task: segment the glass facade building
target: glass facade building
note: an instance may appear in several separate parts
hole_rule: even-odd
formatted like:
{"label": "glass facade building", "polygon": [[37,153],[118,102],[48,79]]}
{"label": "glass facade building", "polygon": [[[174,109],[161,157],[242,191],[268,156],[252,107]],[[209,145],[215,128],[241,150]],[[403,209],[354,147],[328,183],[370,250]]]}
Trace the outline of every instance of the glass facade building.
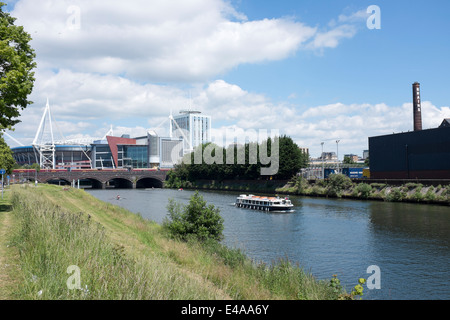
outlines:
{"label": "glass facade building", "polygon": [[92,145],[92,154],[93,168],[103,169],[104,168],[113,168],[115,167],[113,158],[111,150],[109,146],[106,142],[100,142],[93,144]]}
{"label": "glass facade building", "polygon": [[148,145],[118,145],[118,168],[132,168],[136,169],[149,168],[149,164]]}

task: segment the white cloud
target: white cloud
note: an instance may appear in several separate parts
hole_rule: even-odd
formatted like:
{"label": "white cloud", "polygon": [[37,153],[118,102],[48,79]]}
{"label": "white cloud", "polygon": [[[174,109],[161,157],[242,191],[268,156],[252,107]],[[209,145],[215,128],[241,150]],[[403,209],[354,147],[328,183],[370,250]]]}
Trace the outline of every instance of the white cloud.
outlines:
{"label": "white cloud", "polygon": [[37,76],[35,93],[33,99],[42,103],[49,97],[53,110],[58,114],[60,119],[69,119],[73,120],[82,119],[96,120],[102,118],[119,119],[158,116],[166,115],[168,106],[176,107],[188,104],[183,91],[170,86],[147,84],[140,84],[119,76],[74,72],[64,69],[56,73],[52,72],[38,72]]}
{"label": "white cloud", "polygon": [[[278,60],[286,58],[301,48],[310,49],[334,48],[344,39],[353,37],[357,31],[353,24],[354,19],[339,17],[340,24],[325,30],[320,30],[289,18],[265,19],[249,21],[244,14],[238,12],[225,0],[135,0],[129,1],[107,0],[62,0],[58,1],[46,0],[21,0],[16,5],[12,14],[18,18],[17,23],[23,25],[33,38],[33,46],[37,52],[39,68],[61,68],[81,72],[92,72],[119,75],[144,81],[181,81],[185,82],[206,81],[241,64]],[[71,10],[78,7],[78,12]]]}
{"label": "white cloud", "polygon": [[342,40],[342,39],[351,38],[356,35],[357,29],[354,25],[345,24],[326,31],[317,33],[313,41],[308,44],[307,48],[314,49],[332,48],[336,48]]}
{"label": "white cloud", "polygon": [[367,9],[363,9],[356,12],[354,12],[349,15],[345,15],[343,14],[338,17],[338,21],[342,23],[355,22],[359,22],[367,20],[367,19],[370,15],[371,14],[367,13]]}
{"label": "white cloud", "polygon": [[[38,60],[44,67],[69,68],[75,71],[119,74],[144,80],[157,81],[201,81],[222,73],[240,64],[283,59],[294,52],[315,34],[315,29],[289,19],[267,19],[250,21],[223,0],[161,0],[147,1],[141,0],[125,1],[98,0],[94,1],[82,0],[41,1],[23,0],[17,3],[13,14],[31,35],[38,55]],[[73,16],[72,11],[67,11],[72,5],[79,8],[79,29],[73,29],[73,23],[78,21]]]}

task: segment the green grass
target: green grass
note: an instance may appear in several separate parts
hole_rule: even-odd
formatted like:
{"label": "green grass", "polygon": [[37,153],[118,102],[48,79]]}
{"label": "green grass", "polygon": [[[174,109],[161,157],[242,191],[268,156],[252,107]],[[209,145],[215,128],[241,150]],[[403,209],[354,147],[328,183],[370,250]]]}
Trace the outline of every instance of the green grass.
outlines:
{"label": "green grass", "polygon": [[14,280],[18,278],[18,268],[16,256],[17,252],[10,242],[13,227],[12,218],[12,207],[9,198],[9,191],[5,191],[4,194],[3,200],[0,199],[0,300],[13,299],[13,296],[16,289],[17,281]]}
{"label": "green grass", "polygon": [[[194,241],[184,242],[170,239],[161,226],[119,207],[102,202],[81,190],[71,189],[64,191],[60,186],[42,186],[36,187],[14,187],[11,193],[11,202],[13,209],[14,232],[11,242],[18,253],[18,265],[16,299],[108,299],[207,300],[242,299],[246,300],[305,299],[321,300],[338,298],[339,294],[333,291],[328,280],[319,281],[299,267],[285,260],[270,266],[252,262],[240,250],[230,249],[214,241],[203,243]],[[70,290],[67,285],[68,278],[73,279],[74,273],[67,273],[69,266],[78,266],[81,289]]]}

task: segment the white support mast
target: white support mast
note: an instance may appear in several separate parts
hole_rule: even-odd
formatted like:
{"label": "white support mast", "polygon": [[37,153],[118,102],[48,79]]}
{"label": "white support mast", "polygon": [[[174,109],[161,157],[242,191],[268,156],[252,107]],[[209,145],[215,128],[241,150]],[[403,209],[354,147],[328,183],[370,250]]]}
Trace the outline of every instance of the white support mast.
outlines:
{"label": "white support mast", "polygon": [[25,145],[23,144],[19,141],[13,137],[4,130],[1,130],[1,133],[5,134],[8,138],[12,140],[20,146],[22,147]]}
{"label": "white support mast", "polygon": [[[55,169],[56,165],[55,164],[56,159],[55,154],[55,144],[53,132],[51,112],[48,99],[47,97],[47,101],[42,118],[34,140],[32,145],[39,155],[39,161],[41,168],[46,169]],[[45,136],[46,132],[46,123],[47,121],[50,131],[50,141],[46,141],[47,137]]]}

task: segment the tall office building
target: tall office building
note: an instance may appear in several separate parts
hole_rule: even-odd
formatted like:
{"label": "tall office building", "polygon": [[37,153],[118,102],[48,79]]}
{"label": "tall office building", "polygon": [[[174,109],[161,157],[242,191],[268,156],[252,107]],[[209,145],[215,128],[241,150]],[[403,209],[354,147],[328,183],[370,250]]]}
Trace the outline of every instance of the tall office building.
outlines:
{"label": "tall office building", "polygon": [[211,142],[211,116],[202,115],[200,111],[180,111],[179,115],[173,117],[173,119],[170,124],[170,132],[172,137],[180,138],[184,138],[184,152],[188,153],[192,152],[194,148],[204,143]]}

